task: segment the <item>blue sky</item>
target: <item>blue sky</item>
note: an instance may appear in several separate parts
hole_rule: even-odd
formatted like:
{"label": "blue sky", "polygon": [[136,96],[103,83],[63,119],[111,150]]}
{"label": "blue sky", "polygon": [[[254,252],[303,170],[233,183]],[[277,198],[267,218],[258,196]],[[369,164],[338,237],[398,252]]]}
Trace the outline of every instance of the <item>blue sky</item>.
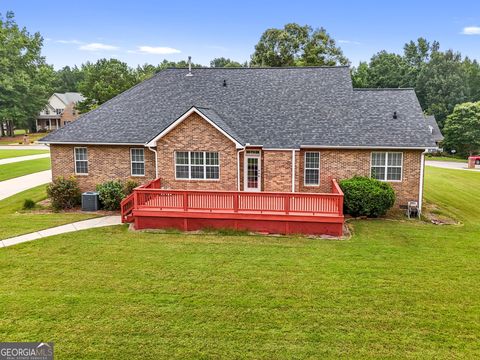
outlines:
{"label": "blue sky", "polygon": [[48,62],[58,68],[104,57],[113,57],[123,60],[132,66],[145,63],[155,64],[164,59],[178,61],[191,55],[194,62],[208,65],[212,58],[224,56],[243,62],[249,58],[262,32],[269,27],[282,27],[285,23],[292,22],[325,28],[334,37],[354,66],[382,49],[400,52],[404,43],[420,36],[439,41],[443,49],[452,48],[480,61],[480,1],[382,1],[250,1],[206,1],[202,2],[137,0],[124,1],[98,0],[66,1],[0,0],[0,14],[10,10],[15,12],[17,22],[32,32],[39,31],[45,39],[44,53]]}

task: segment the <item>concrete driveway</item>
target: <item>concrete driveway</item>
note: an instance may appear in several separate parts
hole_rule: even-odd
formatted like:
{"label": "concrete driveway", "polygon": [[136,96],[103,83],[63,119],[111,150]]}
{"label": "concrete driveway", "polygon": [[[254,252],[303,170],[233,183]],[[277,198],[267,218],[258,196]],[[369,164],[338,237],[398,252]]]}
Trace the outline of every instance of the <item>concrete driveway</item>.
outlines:
{"label": "concrete driveway", "polygon": [[52,177],[51,174],[51,170],[47,170],[45,171],[39,172],[15,178],[0,182],[0,200],[6,198],[15,194],[37,186],[51,182]]}
{"label": "concrete driveway", "polygon": [[467,167],[467,163],[458,162],[442,161],[430,161],[426,160],[425,163],[428,166],[451,169],[463,170],[476,171],[480,171],[480,166],[476,165],[476,169],[468,169]]}

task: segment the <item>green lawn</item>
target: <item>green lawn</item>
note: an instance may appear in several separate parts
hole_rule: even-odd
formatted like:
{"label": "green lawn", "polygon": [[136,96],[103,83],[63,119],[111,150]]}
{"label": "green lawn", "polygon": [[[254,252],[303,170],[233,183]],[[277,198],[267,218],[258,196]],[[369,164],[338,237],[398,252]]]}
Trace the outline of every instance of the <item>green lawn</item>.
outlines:
{"label": "green lawn", "polygon": [[14,149],[10,150],[0,150],[0,160],[3,159],[18,157],[25,156],[43,154],[49,153],[49,150],[21,150]]}
{"label": "green lawn", "polygon": [[50,158],[44,158],[40,159],[22,161],[8,164],[0,165],[0,181],[2,181],[18,177],[25,175],[42,171],[50,169],[51,165],[50,162]]}
{"label": "green lawn", "polygon": [[[23,142],[23,138],[24,130],[19,131],[15,130],[15,137],[0,137],[0,145],[14,144],[18,144]],[[32,143],[47,135],[48,134],[44,132],[42,133],[31,133],[27,136],[29,136],[30,143]]]}
{"label": "green lawn", "polygon": [[470,191],[480,185],[480,174],[453,170],[427,168],[426,198],[463,222],[458,226],[438,226],[417,221],[361,220],[352,223],[354,235],[350,240],[339,241],[286,237],[194,235],[128,232],[126,225],[61,235],[0,250],[0,338],[4,341],[54,341],[57,358],[93,359],[104,358],[127,359],[209,359],[238,358],[275,359],[372,358],[425,359],[480,358],[480,226],[479,221],[480,193]]}
{"label": "green lawn", "polygon": [[66,213],[38,213],[22,210],[23,204],[25,199],[30,199],[36,202],[46,199],[46,185],[41,185],[2,200],[0,200],[0,239],[3,239],[48,228],[86,219],[97,216],[90,214]]}
{"label": "green lawn", "polygon": [[459,162],[466,163],[469,161],[466,159],[453,157],[441,156],[429,156],[427,155],[425,159],[429,161],[442,161]]}

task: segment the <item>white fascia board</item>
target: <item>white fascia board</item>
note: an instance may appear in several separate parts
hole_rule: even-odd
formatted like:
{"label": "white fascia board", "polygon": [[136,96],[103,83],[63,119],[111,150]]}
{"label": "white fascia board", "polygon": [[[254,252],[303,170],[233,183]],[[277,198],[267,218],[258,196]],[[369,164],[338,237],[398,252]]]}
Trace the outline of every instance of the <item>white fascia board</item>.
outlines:
{"label": "white fascia board", "polygon": [[145,144],[143,143],[106,143],[86,142],[71,142],[51,141],[38,141],[36,142],[42,144],[46,144],[57,145],[55,144],[62,145],[95,145],[122,146],[135,146],[139,147],[141,146],[145,146]]}
{"label": "white fascia board", "polygon": [[148,147],[155,147],[158,141],[159,140],[171,131],[194,112],[201,116],[201,117],[230,140],[235,143],[237,149],[242,149],[245,147],[227,133],[211,120],[198,110],[194,106],[171,124],[164,130],[154,138],[144,145]]}
{"label": "white fascia board", "polygon": [[424,150],[427,148],[425,147],[419,147],[397,146],[339,146],[317,145],[301,145],[300,148],[305,149],[305,148],[310,149],[386,149],[407,150]]}

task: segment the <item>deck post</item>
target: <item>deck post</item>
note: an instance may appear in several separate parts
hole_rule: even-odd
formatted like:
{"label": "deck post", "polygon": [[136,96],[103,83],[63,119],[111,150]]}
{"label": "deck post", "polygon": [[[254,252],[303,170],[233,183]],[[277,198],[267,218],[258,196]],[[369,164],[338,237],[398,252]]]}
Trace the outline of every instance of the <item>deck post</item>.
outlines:
{"label": "deck post", "polygon": [[183,194],[183,207],[185,212],[188,211],[188,194],[189,193],[185,192]]}
{"label": "deck post", "polygon": [[238,212],[239,198],[239,194],[237,191],[234,195],[233,202],[233,209],[236,214]]}

